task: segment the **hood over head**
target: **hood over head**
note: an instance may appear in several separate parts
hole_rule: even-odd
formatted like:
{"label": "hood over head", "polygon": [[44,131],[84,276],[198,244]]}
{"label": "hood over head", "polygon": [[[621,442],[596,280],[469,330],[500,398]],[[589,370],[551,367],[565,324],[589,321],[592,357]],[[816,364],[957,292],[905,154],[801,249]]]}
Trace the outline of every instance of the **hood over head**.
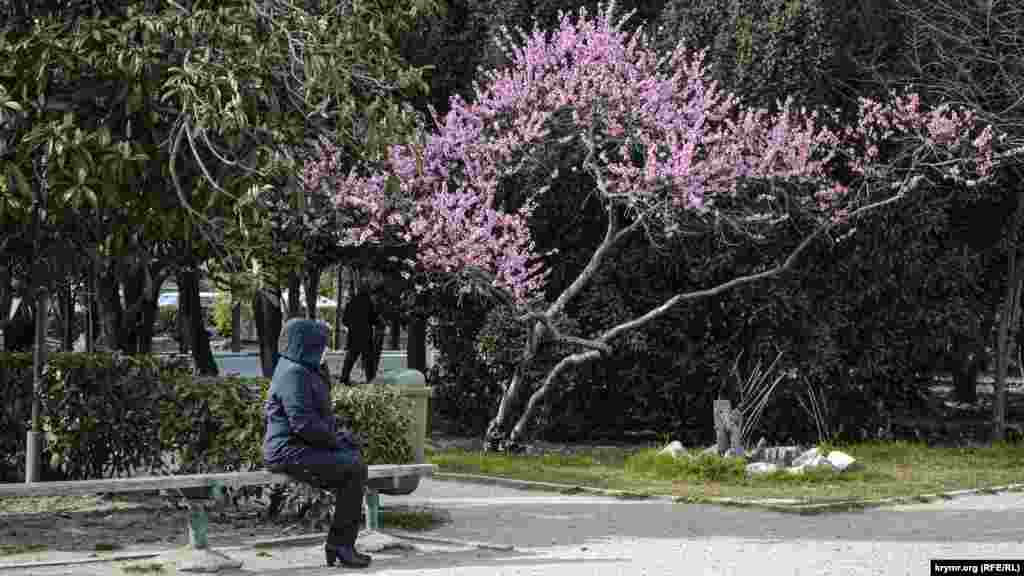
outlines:
{"label": "hood over head", "polygon": [[315,372],[319,369],[320,362],[329,342],[329,328],[325,322],[301,318],[294,318],[287,321],[284,328],[287,338],[287,346],[282,356],[303,365],[308,369]]}

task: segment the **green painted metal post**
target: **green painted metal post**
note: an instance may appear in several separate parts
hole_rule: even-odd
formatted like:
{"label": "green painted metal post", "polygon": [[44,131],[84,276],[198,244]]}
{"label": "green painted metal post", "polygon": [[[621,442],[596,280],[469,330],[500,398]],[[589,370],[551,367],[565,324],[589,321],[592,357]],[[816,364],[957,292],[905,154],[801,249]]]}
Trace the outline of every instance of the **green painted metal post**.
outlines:
{"label": "green painted metal post", "polygon": [[378,530],[380,527],[380,494],[374,490],[368,490],[366,494],[367,509],[367,528],[371,530]]}
{"label": "green painted metal post", "polygon": [[[200,550],[208,548],[208,536],[209,518],[206,503],[202,501],[189,501],[190,516],[189,525],[189,544],[192,549]],[[220,502],[225,498],[225,488],[220,482],[214,482],[210,485],[209,496],[215,501]]]}
{"label": "green painted metal post", "polygon": [[197,550],[206,549],[208,546],[208,514],[204,502],[189,502],[190,513],[189,534],[189,543],[190,547]]}

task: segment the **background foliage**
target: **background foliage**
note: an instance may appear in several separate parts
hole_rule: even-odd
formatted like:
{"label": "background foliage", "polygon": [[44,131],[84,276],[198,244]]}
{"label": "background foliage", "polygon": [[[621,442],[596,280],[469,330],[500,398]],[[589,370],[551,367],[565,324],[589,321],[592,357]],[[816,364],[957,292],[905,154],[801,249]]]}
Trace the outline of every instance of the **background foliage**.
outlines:
{"label": "background foliage", "polygon": [[[262,467],[263,405],[269,385],[268,379],[230,377],[216,378],[191,376],[186,360],[166,361],[149,356],[93,355],[60,353],[51,355],[42,402],[47,439],[44,460],[49,466],[46,479],[85,479],[136,475],[154,471],[173,474],[217,470],[248,470]],[[401,398],[399,391],[384,387],[338,387],[333,396],[337,418],[370,441],[363,454],[368,464],[412,462],[412,452],[405,434],[411,419],[411,403]],[[0,470],[7,480],[23,474],[25,432],[29,423],[31,391],[31,354],[15,353],[0,355],[0,365],[5,368],[4,404],[0,412],[0,446],[4,447]]]}

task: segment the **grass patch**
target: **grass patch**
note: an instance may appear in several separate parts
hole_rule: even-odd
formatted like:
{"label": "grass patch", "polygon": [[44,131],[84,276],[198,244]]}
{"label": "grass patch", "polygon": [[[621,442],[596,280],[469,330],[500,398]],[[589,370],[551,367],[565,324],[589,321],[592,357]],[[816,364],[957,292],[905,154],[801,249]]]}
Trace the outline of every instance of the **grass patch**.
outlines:
{"label": "grass patch", "polygon": [[264,550],[260,550],[256,555],[258,557],[262,557],[269,558],[273,557],[272,554]]}
{"label": "grass patch", "polygon": [[38,544],[17,544],[13,545],[0,545],[0,556],[25,554],[44,551],[48,549],[46,545]]}
{"label": "grass patch", "polygon": [[395,507],[380,510],[381,522],[384,527],[401,529],[407,531],[426,531],[437,527],[449,521],[449,517],[440,511],[427,508]]}
{"label": "grass patch", "polygon": [[612,488],[617,477],[621,475],[623,464],[627,455],[621,453],[609,454],[603,459],[597,454],[568,455],[552,454],[540,456],[525,456],[465,451],[454,449],[434,453],[429,458],[430,462],[437,465],[441,472],[469,473],[544,482],[560,483],[602,488]]}
{"label": "grass patch", "polygon": [[117,543],[107,543],[101,542],[95,544],[94,549],[97,552],[110,552],[119,550],[123,549],[123,546]]}
{"label": "grass patch", "polygon": [[123,571],[130,574],[150,574],[163,573],[166,569],[162,563],[153,562],[153,563],[134,564],[122,567]]}
{"label": "grass patch", "polygon": [[63,513],[77,513],[92,512],[97,510],[114,511],[137,509],[145,507],[145,502],[130,498],[126,495],[116,495],[112,500],[105,500],[96,496],[54,496],[0,499],[0,516],[7,515],[17,515]]}
{"label": "grass patch", "polygon": [[784,470],[762,476],[746,477],[744,460],[702,454],[678,460],[666,455],[658,455],[658,446],[640,450],[604,448],[571,456],[557,455],[523,456],[452,450],[433,452],[428,459],[442,472],[478,474],[522,480],[559,483],[577,486],[626,491],[632,494],[651,494],[674,495],[679,501],[700,502],[719,497],[743,499],[790,499],[805,503],[838,503],[844,501],[918,496],[962,489],[984,489],[1024,482],[1024,443],[1001,443],[986,447],[962,448],[930,447],[922,443],[902,442],[870,442],[854,444],[825,446],[826,450],[838,449],[853,456],[861,465],[859,469],[839,473],[828,470],[812,470],[800,475],[790,474]]}

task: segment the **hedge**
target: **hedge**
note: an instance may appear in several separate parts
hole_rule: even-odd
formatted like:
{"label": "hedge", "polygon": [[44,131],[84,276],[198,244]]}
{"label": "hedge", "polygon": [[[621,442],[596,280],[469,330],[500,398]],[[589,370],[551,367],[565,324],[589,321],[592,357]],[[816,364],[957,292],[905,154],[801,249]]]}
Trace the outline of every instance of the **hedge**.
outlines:
{"label": "hedge", "polygon": [[[56,353],[49,356],[42,401],[45,436],[43,479],[82,479],[116,477],[153,473],[172,474],[218,470],[233,471],[262,467],[263,407],[269,385],[268,379],[229,377],[205,378],[193,377],[185,360],[169,360],[148,356],[131,357],[115,354]],[[353,388],[336,386],[333,395],[337,419],[369,440],[363,454],[368,464],[412,462],[414,453],[404,435],[411,421],[411,402],[401,399],[399,390],[380,386]],[[24,473],[25,436],[30,424],[32,386],[30,353],[0,353],[0,480],[17,481]]]}

